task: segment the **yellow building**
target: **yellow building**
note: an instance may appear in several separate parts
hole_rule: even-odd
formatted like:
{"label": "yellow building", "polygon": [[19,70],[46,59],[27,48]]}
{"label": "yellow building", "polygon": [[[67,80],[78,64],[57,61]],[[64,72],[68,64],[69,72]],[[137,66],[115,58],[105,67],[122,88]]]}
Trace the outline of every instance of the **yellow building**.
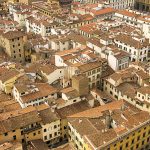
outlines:
{"label": "yellow building", "polygon": [[31,60],[32,47],[30,43],[26,42],[28,43],[25,43],[24,48],[24,54],[25,60],[26,62],[30,62]]}
{"label": "yellow building", "polygon": [[116,101],[111,103],[78,113],[68,117],[69,135],[69,137],[70,141],[74,143],[74,147],[79,150],[96,150],[94,149],[101,150],[140,150],[149,149],[150,147],[150,116],[148,112],[138,110],[138,109],[132,106],[128,103],[122,100],[118,101]]}
{"label": "yellow building", "polygon": [[98,87],[100,84],[100,78],[102,70],[102,61],[93,61],[95,62],[91,62],[83,64],[78,64],[78,66],[75,64],[74,63],[71,67],[72,71],[73,69],[79,72],[85,76],[87,79],[88,77],[88,85],[89,89],[96,87]]}
{"label": "yellow building", "polygon": [[[0,116],[1,120],[0,125],[0,143],[8,142],[12,141],[23,142],[31,140],[33,136],[33,139],[38,138],[41,133],[40,134],[36,133],[38,134],[33,133],[32,137],[30,134],[34,131],[35,132],[37,132],[37,130],[41,129],[41,126],[39,126],[39,122],[41,122],[41,118],[36,114],[38,113],[35,108],[31,107],[28,107],[28,108],[17,110],[11,112],[5,113],[1,113]],[[41,138],[41,135],[40,137]]]}
{"label": "yellow building", "polygon": [[87,101],[83,100],[85,101],[82,101],[72,104],[68,106],[62,107],[64,108],[56,109],[56,111],[59,115],[61,118],[60,126],[61,128],[61,141],[64,140],[66,140],[67,142],[68,138],[68,123],[67,116],[69,116],[75,114],[79,112],[81,112],[85,110],[90,109],[90,106],[89,106]]}
{"label": "yellow building", "polygon": [[4,91],[6,94],[11,94],[13,86],[14,86],[14,84],[19,77],[23,75],[23,74],[18,71],[15,69],[7,69],[3,68],[1,72],[0,79],[0,90]]}
{"label": "yellow building", "polygon": [[[0,125],[0,144],[4,143],[5,142],[22,142],[22,143],[34,140],[42,139],[45,143],[46,142],[49,140],[45,140],[45,136],[47,136],[47,139],[51,137],[50,135],[52,135],[53,139],[53,143],[52,141],[49,141],[49,144],[54,144],[55,141],[56,143],[56,137],[58,138],[60,135],[60,120],[56,115],[56,114],[52,112],[50,107],[46,104],[42,104],[44,105],[36,106],[37,107],[30,106],[26,108],[13,111],[5,113],[1,113],[0,116],[1,120]],[[50,128],[51,126],[52,128],[52,129]],[[56,134],[57,131],[57,136]]]}
{"label": "yellow building", "polygon": [[5,32],[1,34],[0,35],[0,46],[3,47],[4,50],[9,57],[13,60],[18,62],[22,62],[21,63],[25,61],[24,52],[24,43],[25,43],[27,39],[26,38],[25,33],[24,33],[20,31],[7,31],[9,32]]}

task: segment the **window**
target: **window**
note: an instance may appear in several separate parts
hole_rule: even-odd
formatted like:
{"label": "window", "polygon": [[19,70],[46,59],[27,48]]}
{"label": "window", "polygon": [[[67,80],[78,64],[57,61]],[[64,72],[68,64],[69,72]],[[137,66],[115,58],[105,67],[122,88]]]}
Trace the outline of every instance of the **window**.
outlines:
{"label": "window", "polygon": [[66,133],[64,136],[65,140],[67,137]]}
{"label": "window", "polygon": [[133,148],[132,146],[130,150],[133,150]]}
{"label": "window", "polygon": [[23,131],[21,131],[21,135],[23,135]]}
{"label": "window", "polygon": [[138,142],[140,140],[140,136],[138,136],[137,139]]}
{"label": "window", "polygon": [[80,146],[83,147],[83,145],[80,141]]}
{"label": "window", "polygon": [[20,44],[17,45],[20,46]]}
{"label": "window", "polygon": [[54,129],[57,128],[57,125],[54,125]]}
{"label": "window", "polygon": [[76,100],[73,100],[73,102],[76,102]]}
{"label": "window", "polygon": [[44,140],[47,140],[47,136],[44,136]]}
{"label": "window", "polygon": [[143,139],[142,144],[143,146],[145,141]]}
{"label": "window", "polygon": [[95,74],[95,70],[94,71],[93,69],[92,74]]}
{"label": "window", "polygon": [[57,132],[55,132],[54,135],[57,136]]}
{"label": "window", "polygon": [[40,131],[38,131],[38,134],[40,134]]}
{"label": "window", "polygon": [[98,71],[96,72],[100,72],[100,68],[96,70]]}
{"label": "window", "polygon": [[15,136],[14,134],[13,139],[16,140],[16,135]]}
{"label": "window", "polygon": [[13,45],[13,49],[15,46],[16,45]]}
{"label": "window", "polygon": [[137,149],[139,146],[139,144],[137,144],[136,147]]}
{"label": "window", "polygon": [[115,95],[115,98],[118,99],[118,97],[119,96]]}
{"label": "window", "polygon": [[132,145],[134,142],[134,138],[132,141]]}
{"label": "window", "polygon": [[136,51],[134,51],[134,55],[136,55]]}
{"label": "window", "polygon": [[110,94],[113,95],[112,91],[110,91]]}
{"label": "window", "polygon": [[33,133],[33,136],[37,135],[35,134],[37,133]]}
{"label": "window", "polygon": [[147,133],[143,133],[143,137],[145,137],[145,134]]}
{"label": "window", "polygon": [[122,146],[120,146],[119,150],[122,150]]}
{"label": "window", "polygon": [[15,132],[15,130],[11,131],[14,132]]}
{"label": "window", "polygon": [[75,146],[77,150],[78,148],[78,147],[76,143]]}
{"label": "window", "polygon": [[137,132],[140,133],[142,131],[140,130]]}
{"label": "window", "polygon": [[48,130],[44,129],[44,133],[45,132]]}
{"label": "window", "polygon": [[126,143],[126,147],[128,147],[128,145],[130,144]]}
{"label": "window", "polygon": [[50,133],[49,138],[52,138],[52,134],[51,135]]}
{"label": "window", "polygon": [[26,142],[24,141],[26,140],[22,139],[22,143]]}
{"label": "window", "polygon": [[9,135],[7,134],[9,133],[4,133],[5,136]]}

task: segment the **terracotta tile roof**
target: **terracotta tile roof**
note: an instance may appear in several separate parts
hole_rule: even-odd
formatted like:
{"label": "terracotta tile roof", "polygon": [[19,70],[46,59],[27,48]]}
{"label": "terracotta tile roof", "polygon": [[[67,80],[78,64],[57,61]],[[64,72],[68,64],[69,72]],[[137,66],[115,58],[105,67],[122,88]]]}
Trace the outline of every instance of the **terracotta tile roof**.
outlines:
{"label": "terracotta tile roof", "polygon": [[37,86],[36,87],[40,90],[23,96],[21,98],[24,104],[25,103],[38,99],[39,98],[40,98],[53,94],[57,92],[57,89],[53,87],[46,83],[39,83],[35,85]]}
{"label": "terracotta tile roof", "polygon": [[3,83],[9,80],[10,79],[14,78],[14,77],[19,75],[21,73],[19,71],[11,69],[12,70],[8,70],[4,72],[1,74],[0,75],[0,79]]}
{"label": "terracotta tile roof", "polygon": [[75,53],[79,51],[79,49],[70,49],[72,50],[67,50],[56,52],[55,55],[63,56]]}
{"label": "terracotta tile roof", "polygon": [[93,133],[97,133],[97,130],[96,129],[90,122],[87,118],[83,118],[81,119],[77,118],[71,119],[73,118],[69,119],[69,121],[77,131],[79,133],[80,133],[81,136],[86,135],[88,135],[92,133],[95,134]]}
{"label": "terracotta tile roof", "polygon": [[[116,141],[118,141],[118,136],[122,137],[126,137],[130,134],[129,131],[134,130],[138,128],[141,128],[141,124],[147,121],[148,121],[150,116],[148,112],[142,111],[138,109],[130,104],[122,100],[118,101],[116,101],[105,105],[94,108],[75,114],[68,117],[69,125],[71,124],[72,127],[81,135],[87,145],[93,148],[91,149],[105,149],[108,145],[112,144]],[[107,122],[104,121],[104,119],[108,114],[115,123],[116,121],[116,126],[111,128],[109,128]]]}
{"label": "terracotta tile roof", "polygon": [[139,88],[139,85],[134,83],[135,82],[131,83],[123,83],[118,86],[117,87],[118,90],[122,92],[120,93],[124,93],[123,94],[128,96],[132,98],[135,98],[137,89]]}
{"label": "terracotta tile roof", "polygon": [[2,34],[3,37],[10,40],[11,39],[19,38],[25,36],[25,33],[21,31],[9,31],[7,32]]}
{"label": "terracotta tile roof", "polygon": [[144,86],[146,87],[142,87],[137,90],[137,92],[144,94],[144,95],[147,94],[149,95],[150,93],[150,86]]}
{"label": "terracotta tile roof", "polygon": [[67,117],[72,118],[85,118],[83,117],[88,118],[92,118],[102,116],[103,111],[110,110],[120,109],[121,107],[124,103],[121,99],[120,101],[108,103],[108,104],[94,108],[81,112]]}
{"label": "terracotta tile roof", "polygon": [[131,67],[126,69],[125,69],[121,71],[116,72],[109,76],[108,78],[110,78],[114,80],[115,81],[117,81],[121,79],[125,79],[130,78],[135,76],[135,72],[137,71],[135,68]]}
{"label": "terracotta tile roof", "polygon": [[130,47],[133,47],[137,49],[141,49],[149,46],[149,44],[148,40],[146,40],[143,42],[138,41],[134,39],[131,35],[119,34],[121,35],[117,35],[115,38],[115,40],[120,41],[123,43],[128,44],[126,45],[130,45]]}
{"label": "terracotta tile roof", "polygon": [[6,142],[0,145],[0,150],[7,150],[14,149],[18,149],[22,148],[22,144],[19,142]]}
{"label": "terracotta tile roof", "polygon": [[143,70],[140,70],[136,72],[137,75],[144,80],[145,79],[149,79],[150,77],[150,75],[149,74],[144,72]]}
{"label": "terracotta tile roof", "polygon": [[30,141],[27,147],[28,150],[50,150],[50,149],[46,143],[41,139],[37,139],[39,140],[30,140]]}
{"label": "terracotta tile roof", "polygon": [[45,124],[53,122],[60,119],[60,118],[56,112],[52,112],[51,108],[47,105],[45,104],[41,104],[43,105],[36,106],[37,111],[39,112],[39,116],[41,117],[43,125],[44,124]]}
{"label": "terracotta tile roof", "polygon": [[95,16],[106,15],[104,14],[115,13],[116,11],[116,10],[112,8],[103,8],[105,9],[95,10],[91,10],[91,11]]}
{"label": "terracotta tile roof", "polygon": [[88,38],[78,34],[72,33],[69,35],[68,34],[68,38],[75,42],[77,42],[83,45],[86,45],[86,40],[87,42]]}
{"label": "terracotta tile roof", "polygon": [[43,71],[42,72],[47,74],[48,75],[53,72],[58,68],[52,65],[44,65],[40,67],[39,66],[39,70]]}
{"label": "terracotta tile roof", "polygon": [[132,12],[130,12],[126,10],[120,10],[115,13],[117,13],[121,14],[125,16],[132,17],[136,17],[138,15]]}
{"label": "terracotta tile roof", "polygon": [[41,121],[41,119],[38,114],[36,110],[34,108],[28,107],[27,108],[7,113],[4,113],[0,114],[0,120],[1,118],[0,125],[0,134],[4,134],[5,133],[13,130],[20,129],[22,127],[24,127],[40,121]]}
{"label": "terracotta tile roof", "polygon": [[92,62],[84,64],[78,67],[78,68],[82,74],[83,73],[84,73],[91,70],[98,68],[102,66],[101,62],[97,61],[96,62]]}
{"label": "terracotta tile roof", "polygon": [[112,129],[108,129],[110,130],[103,132],[105,133],[99,132],[91,134],[85,136],[84,139],[89,141],[89,139],[91,143],[97,148],[104,145],[106,143],[107,143],[112,140],[116,138],[117,136],[116,132]]}
{"label": "terracotta tile roof", "polygon": [[55,150],[75,150],[72,144],[71,146],[71,143],[66,143],[68,144],[63,144],[63,145],[56,148],[53,149]]}
{"label": "terracotta tile roof", "polygon": [[3,134],[10,131],[22,128],[26,128],[25,127],[30,125],[34,123],[38,123],[42,122],[43,124],[50,123],[60,118],[58,116],[57,114],[52,112],[50,107],[48,105],[44,104],[43,105],[37,106],[36,107],[30,106],[22,109],[11,111],[12,112],[2,113],[0,115],[0,134]]}
{"label": "terracotta tile roof", "polygon": [[114,58],[115,56],[118,60],[123,58],[131,56],[130,55],[130,54],[124,51],[118,50],[115,52],[113,50],[114,54]]}
{"label": "terracotta tile roof", "polygon": [[70,87],[66,88],[65,88],[59,92],[66,93],[71,92],[75,90],[74,88]]}
{"label": "terracotta tile roof", "polygon": [[73,104],[60,109],[56,110],[58,114],[59,114],[61,118],[67,118],[65,117],[70,116],[77,113],[84,111],[88,109],[90,109],[90,107],[87,101],[81,101]]}
{"label": "terracotta tile roof", "polygon": [[67,88],[66,88],[60,91],[60,92],[65,94],[68,98],[68,99],[72,99],[78,97],[79,97],[79,92],[78,94],[77,90],[73,89],[75,88],[69,87]]}

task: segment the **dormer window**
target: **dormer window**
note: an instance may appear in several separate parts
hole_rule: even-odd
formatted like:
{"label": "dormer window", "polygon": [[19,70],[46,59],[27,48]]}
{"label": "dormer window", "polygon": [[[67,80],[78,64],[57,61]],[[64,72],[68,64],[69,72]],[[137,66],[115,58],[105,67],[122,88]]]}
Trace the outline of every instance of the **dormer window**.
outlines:
{"label": "dormer window", "polygon": [[25,93],[26,92],[22,92],[21,95],[24,95]]}

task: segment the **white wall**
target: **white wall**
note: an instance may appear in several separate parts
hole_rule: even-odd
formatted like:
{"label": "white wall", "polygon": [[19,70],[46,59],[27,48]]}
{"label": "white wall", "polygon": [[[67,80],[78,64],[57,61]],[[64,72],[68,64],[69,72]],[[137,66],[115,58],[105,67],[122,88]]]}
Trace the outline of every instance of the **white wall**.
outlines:
{"label": "white wall", "polygon": [[46,75],[46,74],[42,72],[43,75],[48,79],[48,83],[51,84],[55,81],[59,79],[62,79],[64,75],[64,69],[63,68],[61,69],[57,69],[53,72],[48,75]]}

